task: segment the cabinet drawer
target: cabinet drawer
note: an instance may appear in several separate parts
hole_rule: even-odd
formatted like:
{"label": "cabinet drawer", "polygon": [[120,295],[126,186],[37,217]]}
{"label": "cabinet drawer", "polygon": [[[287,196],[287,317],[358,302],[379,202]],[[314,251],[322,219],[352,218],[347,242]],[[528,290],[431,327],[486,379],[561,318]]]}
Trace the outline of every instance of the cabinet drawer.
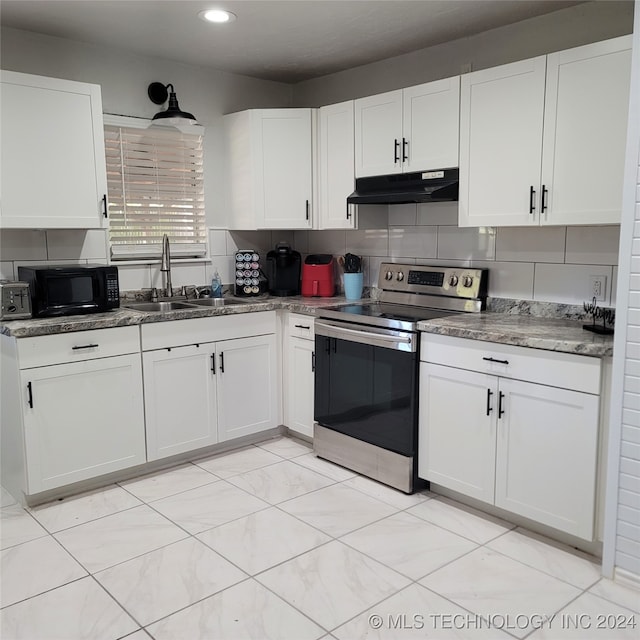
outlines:
{"label": "cabinet drawer", "polygon": [[312,340],[314,339],[314,317],[312,316],[294,313],[288,313],[288,332],[291,337],[297,337]]}
{"label": "cabinet drawer", "polygon": [[67,333],[18,339],[17,343],[19,363],[21,369],[79,361],[140,352],[139,326],[120,327]]}
{"label": "cabinet drawer", "polygon": [[421,340],[421,361],[481,372],[507,378],[529,381],[551,386],[596,394],[600,393],[600,374],[601,364],[598,358],[488,342],[423,333]]}
{"label": "cabinet drawer", "polygon": [[142,350],[146,351],[195,344],[205,343],[251,336],[272,334],[276,332],[276,311],[266,311],[264,312],[251,312],[210,317],[162,322],[142,325],[141,332]]}

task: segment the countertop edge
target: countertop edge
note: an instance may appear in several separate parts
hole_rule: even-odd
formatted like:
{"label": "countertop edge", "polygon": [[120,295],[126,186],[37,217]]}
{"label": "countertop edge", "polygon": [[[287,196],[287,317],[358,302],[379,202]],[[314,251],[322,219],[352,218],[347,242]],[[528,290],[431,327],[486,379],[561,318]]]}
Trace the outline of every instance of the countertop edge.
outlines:
{"label": "countertop edge", "polygon": [[[553,337],[524,336],[516,332],[511,332],[507,326],[494,331],[479,328],[454,326],[439,323],[437,319],[418,323],[419,330],[425,333],[510,345],[601,358],[613,356],[613,343],[612,339],[594,342],[592,336],[585,333],[584,340],[573,337],[568,338],[559,336]],[[579,323],[574,323],[577,325],[575,330],[583,331]],[[540,319],[535,318],[535,322],[539,323]]]}

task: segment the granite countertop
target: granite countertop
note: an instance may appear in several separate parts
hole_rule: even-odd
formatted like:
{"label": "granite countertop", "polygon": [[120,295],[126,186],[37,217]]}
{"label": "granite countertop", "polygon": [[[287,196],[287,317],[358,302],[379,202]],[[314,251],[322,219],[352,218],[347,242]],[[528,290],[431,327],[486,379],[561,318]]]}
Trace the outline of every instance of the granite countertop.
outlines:
{"label": "granite countertop", "polygon": [[300,296],[282,297],[261,296],[254,298],[236,298],[242,303],[219,307],[200,307],[162,312],[146,312],[129,309],[123,306],[116,310],[102,313],[67,316],[56,318],[31,319],[8,321],[0,325],[0,334],[18,338],[31,337],[87,330],[109,328],[175,320],[284,309],[295,312],[313,314],[319,308],[343,303],[347,300],[341,296],[322,298],[308,298]]}
{"label": "granite countertop", "polygon": [[[582,327],[584,321],[495,312],[483,312],[478,314],[461,314],[420,322],[417,327],[424,332],[527,347],[599,357],[611,356],[613,352],[613,336],[603,336],[586,331]],[[168,321],[282,309],[298,313],[315,314],[317,309],[347,302],[342,296],[328,298],[284,297],[261,296],[254,298],[238,298],[242,303],[219,307],[202,307],[164,312],[143,312],[125,308],[103,313],[52,318],[9,321],[0,325],[0,333],[17,338],[29,337]]]}
{"label": "granite countertop", "polygon": [[587,321],[568,319],[560,319],[490,312],[483,312],[478,314],[462,314],[420,322],[417,327],[424,332],[491,342],[598,357],[613,356],[613,335],[605,336],[586,331],[582,327]]}

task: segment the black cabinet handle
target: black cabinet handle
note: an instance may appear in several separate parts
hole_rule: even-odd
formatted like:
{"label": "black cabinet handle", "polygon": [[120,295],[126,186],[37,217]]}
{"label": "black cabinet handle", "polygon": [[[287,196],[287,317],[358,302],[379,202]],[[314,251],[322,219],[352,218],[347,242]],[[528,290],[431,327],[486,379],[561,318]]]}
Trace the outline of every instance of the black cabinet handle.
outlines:
{"label": "black cabinet handle", "polygon": [[505,394],[504,393],[500,391],[499,394],[498,419],[499,417],[500,419],[505,412],[503,408],[503,400],[505,396]]}
{"label": "black cabinet handle", "polygon": [[315,372],[315,352],[312,352],[311,364],[312,362],[311,368],[312,372]]}
{"label": "black cabinet handle", "polygon": [[74,346],[73,345],[72,350],[80,350],[94,348],[98,348],[100,344],[88,344],[86,345]]}
{"label": "black cabinet handle", "polygon": [[215,358],[215,353],[212,353],[211,356],[211,370],[213,375],[216,375]]}
{"label": "black cabinet handle", "polygon": [[102,199],[103,207],[103,214],[104,218],[108,218],[107,194],[104,194]]}
{"label": "black cabinet handle", "polygon": [[398,139],[394,139],[394,164],[397,164],[400,160],[400,152],[399,154],[400,148],[400,143]]}
{"label": "black cabinet handle", "polygon": [[309,200],[306,200],[305,210],[306,220],[309,220]]}
{"label": "black cabinet handle", "polygon": [[346,208],[346,219],[349,220],[351,216],[350,210],[350,206],[348,202],[347,201]]}
{"label": "black cabinet handle", "polygon": [[327,355],[330,355],[331,347],[331,338],[327,337],[325,337],[325,350]]}
{"label": "black cabinet handle", "polygon": [[493,394],[493,392],[489,389],[487,389],[487,399],[486,410],[486,414],[488,417],[493,409],[491,406],[491,398]]}
{"label": "black cabinet handle", "polygon": [[542,185],[541,206],[541,213],[544,213],[547,209],[548,208],[546,202],[546,195],[548,194],[548,190],[545,185]]}
{"label": "black cabinet handle", "polygon": [[402,141],[402,161],[405,162],[408,160],[408,155],[407,151],[408,147],[408,140],[406,140],[403,136]]}
{"label": "black cabinet handle", "polygon": [[220,372],[223,373],[224,373],[224,353],[222,352],[218,355],[220,355],[220,366],[219,364]]}
{"label": "black cabinet handle", "polygon": [[534,196],[536,192],[535,191],[533,186],[530,186],[530,192],[529,197],[530,195],[529,206],[529,214],[533,214],[535,210],[534,201]]}
{"label": "black cabinet handle", "polygon": [[27,384],[28,396],[28,404],[30,408],[33,408],[33,402],[32,387],[32,383],[30,380]]}
{"label": "black cabinet handle", "polygon": [[296,323],[295,328],[301,328],[306,330],[310,330],[310,326],[306,325],[297,324]]}
{"label": "black cabinet handle", "polygon": [[483,357],[483,360],[491,362],[503,364],[507,365],[510,363],[508,362],[510,361],[506,360],[495,359],[491,357]]}

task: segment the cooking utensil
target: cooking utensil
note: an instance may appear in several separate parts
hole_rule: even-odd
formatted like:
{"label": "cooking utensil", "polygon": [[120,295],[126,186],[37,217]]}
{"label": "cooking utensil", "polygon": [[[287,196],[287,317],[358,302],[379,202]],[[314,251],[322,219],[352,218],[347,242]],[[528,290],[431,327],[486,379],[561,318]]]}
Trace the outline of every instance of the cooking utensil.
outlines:
{"label": "cooking utensil", "polygon": [[361,272],[362,261],[360,257],[354,254],[348,253],[344,255],[344,269],[345,273],[357,273]]}

